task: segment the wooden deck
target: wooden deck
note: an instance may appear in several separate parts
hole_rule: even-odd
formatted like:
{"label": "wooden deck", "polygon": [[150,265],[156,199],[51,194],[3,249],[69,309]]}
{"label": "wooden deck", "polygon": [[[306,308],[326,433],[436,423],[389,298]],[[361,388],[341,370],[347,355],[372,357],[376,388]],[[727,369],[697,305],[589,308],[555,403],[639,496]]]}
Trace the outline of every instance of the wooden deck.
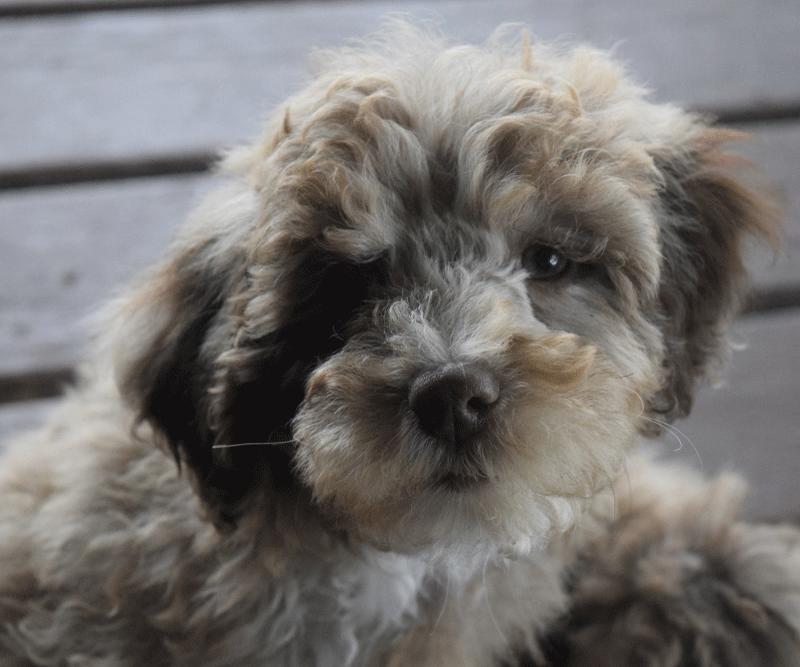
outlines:
{"label": "wooden deck", "polygon": [[676,425],[684,435],[665,441],[671,456],[700,460],[709,473],[722,467],[741,469],[753,480],[755,515],[800,517],[800,207],[800,44],[796,36],[800,3],[781,0],[680,0],[646,3],[630,0],[473,0],[219,3],[187,0],[0,0],[0,371],[0,437],[38,422],[79,358],[82,341],[80,321],[121,282],[158,255],[178,223],[209,184],[205,169],[217,149],[257,133],[263,113],[300,85],[305,55],[315,45],[337,44],[375,29],[389,12],[439,19],[447,32],[462,40],[483,41],[500,22],[524,22],[543,40],[566,35],[616,49],[635,74],[655,90],[655,97],[711,112],[754,136],[741,150],[763,164],[785,199],[787,212],[786,254],[775,264],[762,255],[753,259],[758,299],[737,325],[738,338],[749,346],[735,356],[728,386],[702,393],[693,417]]}

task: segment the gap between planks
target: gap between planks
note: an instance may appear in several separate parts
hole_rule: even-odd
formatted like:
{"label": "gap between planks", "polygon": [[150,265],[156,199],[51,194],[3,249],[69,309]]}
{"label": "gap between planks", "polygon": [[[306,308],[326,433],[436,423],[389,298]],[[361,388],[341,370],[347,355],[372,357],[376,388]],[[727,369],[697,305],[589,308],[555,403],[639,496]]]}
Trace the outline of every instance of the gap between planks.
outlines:
{"label": "gap between planks", "polygon": [[[212,150],[199,150],[195,152],[169,155],[136,156],[128,159],[88,162],[41,164],[16,168],[0,169],[0,191],[64,185],[172,175],[199,174],[207,171],[219,160],[219,154]],[[767,122],[785,122],[800,121],[800,102],[792,102],[788,104],[724,110],[698,110],[698,112],[713,117],[718,125],[737,126],[745,131],[751,125]]]}
{"label": "gap between planks", "polygon": [[[5,2],[0,0],[0,19],[39,16],[54,16],[105,11],[114,12],[134,10],[173,9],[183,9],[189,7],[200,7],[214,5],[222,5],[243,4],[241,0],[40,0],[33,0],[14,2]],[[264,2],[276,2],[282,0],[260,0]]]}
{"label": "gap between planks", "polygon": [[0,170],[0,191],[83,183],[120,180],[134,178],[145,178],[172,175],[183,175],[207,172],[218,159],[217,153],[213,151],[199,151],[194,153],[166,156],[141,156],[126,160],[37,165],[19,169]]}

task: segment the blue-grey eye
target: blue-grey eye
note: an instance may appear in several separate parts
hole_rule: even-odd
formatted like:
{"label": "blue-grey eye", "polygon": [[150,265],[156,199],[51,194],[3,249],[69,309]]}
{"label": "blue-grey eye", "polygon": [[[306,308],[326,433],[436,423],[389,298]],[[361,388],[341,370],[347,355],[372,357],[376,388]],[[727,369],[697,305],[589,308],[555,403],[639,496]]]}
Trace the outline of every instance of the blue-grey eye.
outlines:
{"label": "blue-grey eye", "polygon": [[565,274],[572,264],[570,260],[556,248],[542,244],[536,244],[528,247],[523,253],[522,258],[523,266],[533,280],[554,280]]}

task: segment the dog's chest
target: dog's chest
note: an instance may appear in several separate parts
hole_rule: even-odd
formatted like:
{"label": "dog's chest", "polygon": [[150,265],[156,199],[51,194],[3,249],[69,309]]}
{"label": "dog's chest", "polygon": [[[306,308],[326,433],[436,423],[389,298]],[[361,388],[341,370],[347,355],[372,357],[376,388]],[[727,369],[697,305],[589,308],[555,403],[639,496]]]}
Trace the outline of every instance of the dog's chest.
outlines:
{"label": "dog's chest", "polygon": [[280,664],[316,665],[320,667],[364,666],[395,637],[412,624],[418,613],[418,602],[431,567],[418,560],[390,554],[369,553],[346,557],[331,563],[308,562],[300,571],[285,600],[293,606],[293,613],[283,617],[282,630],[288,640],[286,648],[291,657],[289,662]]}

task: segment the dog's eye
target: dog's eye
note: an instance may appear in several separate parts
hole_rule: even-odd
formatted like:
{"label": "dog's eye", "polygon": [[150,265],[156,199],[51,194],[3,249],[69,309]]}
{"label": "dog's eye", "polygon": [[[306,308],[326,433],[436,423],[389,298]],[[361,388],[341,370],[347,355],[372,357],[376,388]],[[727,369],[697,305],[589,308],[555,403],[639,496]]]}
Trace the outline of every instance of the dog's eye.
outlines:
{"label": "dog's eye", "polygon": [[536,244],[528,247],[522,254],[522,265],[532,278],[536,280],[554,280],[564,275],[573,263],[554,247],[541,244]]}

